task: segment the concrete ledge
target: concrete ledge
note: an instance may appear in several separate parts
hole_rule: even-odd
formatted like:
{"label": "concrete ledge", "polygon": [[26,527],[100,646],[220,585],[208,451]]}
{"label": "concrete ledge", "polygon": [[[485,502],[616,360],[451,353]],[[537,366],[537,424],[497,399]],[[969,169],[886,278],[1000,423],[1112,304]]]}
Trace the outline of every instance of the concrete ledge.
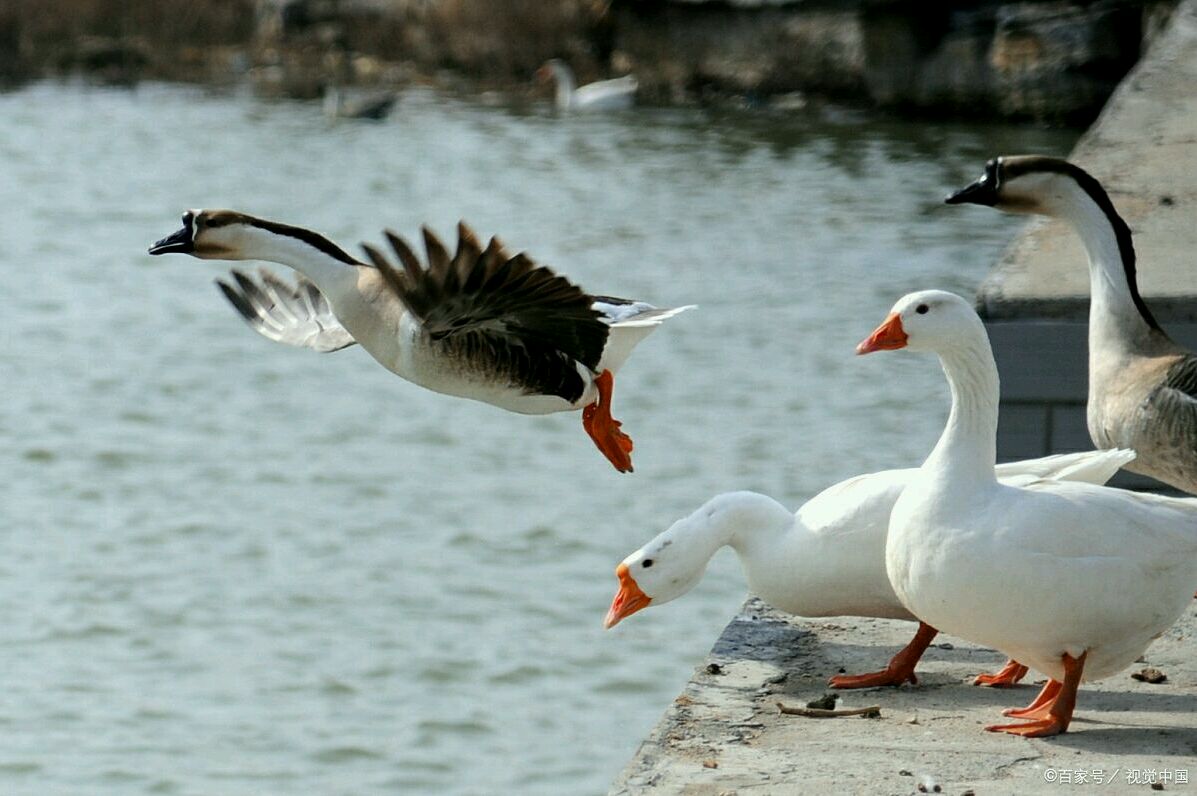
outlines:
{"label": "concrete ledge", "polygon": [[[1061,784],[1046,780],[1059,772],[1100,771],[1117,778],[1106,793],[1148,792],[1146,785],[1131,787],[1126,773],[1135,770],[1183,770],[1197,789],[1197,677],[1192,638],[1197,631],[1197,606],[1149,650],[1148,662],[1169,675],[1164,683],[1152,685],[1131,679],[1129,672],[1081,688],[1076,716],[1069,733],[1052,739],[1025,739],[983,732],[983,727],[1001,720],[1000,709],[1028,704],[1038,689],[1027,684],[1006,691],[968,686],[976,672],[998,668],[1005,659],[998,653],[942,635],[924,657],[918,686],[843,692],[838,708],[881,705],[881,718],[817,719],[780,715],[774,703],[800,706],[826,693],[826,679],[844,667],[851,672],[877,670],[913,635],[913,623],[867,619],[800,620],[776,612],[752,598],[721,635],[710,654],[609,791],[616,796],[645,793],[726,796],[734,794],[907,794],[937,785],[947,794],[1060,794]],[[1168,783],[1167,791],[1185,792],[1189,786]]]}

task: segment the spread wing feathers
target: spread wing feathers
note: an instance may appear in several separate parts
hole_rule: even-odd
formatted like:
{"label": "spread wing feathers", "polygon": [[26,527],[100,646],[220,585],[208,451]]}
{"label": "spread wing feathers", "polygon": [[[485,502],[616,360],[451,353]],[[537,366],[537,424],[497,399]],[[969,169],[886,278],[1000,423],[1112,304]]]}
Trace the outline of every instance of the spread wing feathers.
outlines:
{"label": "spread wing feathers", "polygon": [[294,346],[309,348],[322,353],[336,351],[355,344],[355,340],[333,314],[326,298],[309,280],[300,275],[294,285],[289,284],[265,269],[259,271],[257,278],[237,270],[230,271],[231,281],[216,280],[218,286],[226,298],[253,329],[268,339]]}
{"label": "spread wing feathers", "polygon": [[[367,244],[362,245],[367,257],[380,271],[388,285],[434,340],[470,351],[472,356],[494,356],[493,366],[503,362],[542,373],[537,382],[555,371],[566,381],[580,383],[573,360],[596,371],[607,341],[608,327],[584,290],[521,253],[510,257],[496,237],[483,247],[473,232],[463,223],[458,226],[458,248],[452,256],[432,232],[423,228],[426,267],[403,239],[388,230],[384,235],[402,267],[397,267],[379,250]],[[541,389],[545,384],[524,383],[524,388]]]}

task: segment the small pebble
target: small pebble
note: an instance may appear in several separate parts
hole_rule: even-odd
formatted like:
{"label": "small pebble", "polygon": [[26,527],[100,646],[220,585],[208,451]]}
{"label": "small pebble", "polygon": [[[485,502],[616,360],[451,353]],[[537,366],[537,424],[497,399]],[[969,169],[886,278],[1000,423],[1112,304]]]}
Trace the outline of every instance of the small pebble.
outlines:
{"label": "small pebble", "polygon": [[1164,206],[1173,206],[1175,202],[1173,197],[1169,195],[1162,195],[1159,200],[1159,203]]}
{"label": "small pebble", "polygon": [[717,760],[713,759],[705,759],[702,764],[703,767],[709,769],[716,769],[719,765]]}
{"label": "small pebble", "polygon": [[806,707],[811,709],[834,710],[836,706],[836,702],[840,695],[836,693],[825,693],[822,697],[806,703]]}
{"label": "small pebble", "polygon": [[1157,684],[1165,682],[1167,677],[1163,672],[1156,668],[1152,667],[1147,667],[1138,672],[1132,673],[1130,678],[1151,684]]}
{"label": "small pebble", "polygon": [[1159,791],[1163,791],[1165,788],[1163,782],[1153,782],[1150,786],[1152,790]]}
{"label": "small pebble", "polygon": [[940,649],[947,650],[954,650],[954,645],[951,643],[946,642],[933,645]]}
{"label": "small pebble", "polygon": [[711,663],[706,666],[706,672],[711,675],[718,675],[723,674],[723,670],[721,665],[717,663]]}
{"label": "small pebble", "polygon": [[971,789],[969,789],[962,792],[961,796],[975,796],[975,791]]}

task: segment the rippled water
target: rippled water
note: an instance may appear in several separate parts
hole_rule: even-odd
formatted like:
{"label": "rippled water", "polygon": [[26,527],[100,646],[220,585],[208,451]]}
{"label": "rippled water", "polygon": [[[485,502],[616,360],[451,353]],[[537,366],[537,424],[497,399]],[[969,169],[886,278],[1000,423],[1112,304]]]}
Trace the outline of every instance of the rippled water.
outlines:
{"label": "rippled water", "polygon": [[[822,108],[791,117],[652,110],[606,118],[567,118],[412,92],[386,124],[327,124],[313,104],[266,104],[247,96],[157,85],[122,92],[43,83],[0,96],[0,377],[5,385],[0,410],[0,791],[7,793],[294,793],[601,794],[738,607],[745,586],[725,552],[693,595],[604,632],[600,623],[615,585],[611,569],[625,554],[718,491],[751,487],[793,504],[847,474],[914,461],[928,449],[944,416],[944,385],[931,362],[911,356],[854,358],[851,350],[902,292],[935,285],[970,292],[1011,234],[1013,221],[941,207],[940,196],[974,177],[988,154],[1019,149],[1063,153],[1073,136],[1019,128],[903,124]],[[224,205],[322,230],[348,246],[390,226],[409,236],[424,222],[448,235],[459,217],[556,266],[593,291],[702,307],[670,322],[639,349],[618,380],[615,410],[637,442],[635,475],[619,476],[584,437],[577,414],[529,418],[425,392],[386,373],[358,348],[326,356],[272,344],[248,331],[211,286],[220,264],[144,254],[148,243],[175,230],[181,209]]]}

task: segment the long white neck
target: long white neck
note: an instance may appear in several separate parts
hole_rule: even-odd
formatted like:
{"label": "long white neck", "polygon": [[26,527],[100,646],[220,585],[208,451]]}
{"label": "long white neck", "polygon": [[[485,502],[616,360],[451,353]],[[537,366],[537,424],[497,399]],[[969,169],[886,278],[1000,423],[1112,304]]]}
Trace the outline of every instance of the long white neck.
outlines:
{"label": "long white neck", "polygon": [[567,109],[572,106],[575,88],[575,80],[572,71],[566,65],[558,65],[553,68],[553,74],[556,84],[556,106],[560,109]]}
{"label": "long white neck", "polygon": [[950,349],[940,352],[940,358],[951,392],[951,410],[944,430],[937,444],[923,466],[923,472],[934,472],[937,478],[952,485],[952,491],[995,484],[996,439],[999,399],[999,376],[990,346],[978,318],[976,334],[963,335],[952,343]]}
{"label": "long white neck", "polygon": [[[1115,214],[1114,219],[1080,186],[1070,181],[1067,189],[1054,207],[1055,214],[1072,225],[1083,242],[1089,261],[1091,300],[1089,330],[1089,345],[1091,364],[1094,357],[1140,352],[1151,344],[1160,334],[1148,320],[1140,304],[1136,304],[1137,286],[1132,286],[1128,267],[1133,272],[1135,255],[1123,220]],[[1120,244],[1119,231],[1124,231]]]}
{"label": "long white neck", "polygon": [[345,282],[356,278],[356,267],[335,257],[303,239],[248,226],[238,240],[238,258],[268,261],[281,264],[294,269],[308,278],[331,300]]}

